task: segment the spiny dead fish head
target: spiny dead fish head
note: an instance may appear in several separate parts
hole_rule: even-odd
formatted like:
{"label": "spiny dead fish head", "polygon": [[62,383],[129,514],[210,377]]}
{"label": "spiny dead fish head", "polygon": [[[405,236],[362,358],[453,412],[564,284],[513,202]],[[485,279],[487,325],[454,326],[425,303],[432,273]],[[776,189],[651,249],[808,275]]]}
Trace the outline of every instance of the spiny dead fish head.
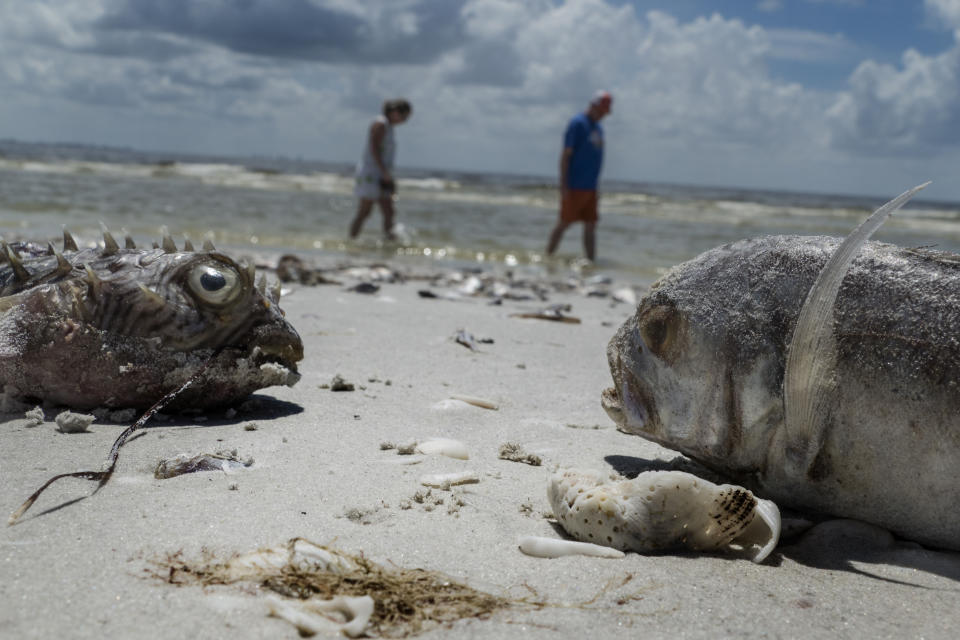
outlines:
{"label": "spiny dead fish head", "polygon": [[278,305],[279,292],[268,292],[263,282],[257,286],[252,269],[213,249],[197,252],[171,249],[108,248],[58,252],[24,251],[0,267],[0,322],[7,328],[0,341],[9,340],[6,357],[0,359],[0,383],[11,384],[26,394],[74,406],[147,406],[190,376],[202,362],[217,353],[206,374],[209,383],[198,384],[189,401],[201,406],[228,404],[260,388],[276,384],[294,384],[299,377],[296,364],[303,358],[303,342]]}

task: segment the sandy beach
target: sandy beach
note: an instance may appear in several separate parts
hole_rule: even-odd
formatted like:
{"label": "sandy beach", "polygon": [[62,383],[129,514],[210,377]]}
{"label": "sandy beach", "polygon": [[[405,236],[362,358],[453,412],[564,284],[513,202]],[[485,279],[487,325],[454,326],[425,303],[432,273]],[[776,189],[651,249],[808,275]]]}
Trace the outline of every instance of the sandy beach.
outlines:
{"label": "sandy beach", "polygon": [[[127,442],[113,480],[90,498],[95,483],[70,479],[54,485],[16,525],[0,527],[0,638],[299,637],[291,623],[268,615],[267,589],[251,583],[201,586],[170,570],[171,553],[185,566],[283,544],[297,536],[396,569],[425,569],[503,599],[506,605],[480,617],[426,625],[420,637],[843,638],[949,638],[960,624],[960,554],[929,550],[867,531],[853,539],[827,522],[797,537],[787,537],[762,565],[722,555],[676,553],[607,559],[579,556],[543,560],[518,551],[521,536],[565,537],[550,513],[546,481],[558,469],[581,467],[632,474],[677,455],[635,436],[619,432],[600,406],[600,392],[611,383],[604,348],[618,326],[633,313],[633,305],[576,290],[549,292],[549,300],[505,300],[499,306],[482,297],[443,298],[454,289],[416,280],[381,284],[373,294],[349,290],[354,281],[322,286],[291,285],[281,304],[306,345],[297,386],[265,389],[235,412],[177,416]],[[100,467],[123,426],[99,419],[87,433],[59,433],[50,409],[37,427],[21,413],[2,415],[0,457],[0,512],[8,514],[52,475]],[[156,479],[153,472],[161,459],[232,451],[250,467]],[[396,448],[435,437],[455,439],[467,446],[468,460],[436,455],[399,455]],[[427,474],[474,471],[480,482],[427,492],[419,480]],[[568,304],[577,324],[516,317],[549,304]],[[538,466],[497,457],[504,443],[515,443],[542,460]],[[490,400],[493,410],[450,399],[457,394]],[[461,329],[478,340],[474,351],[453,339]],[[328,387],[337,374],[355,388],[335,392]],[[417,295],[424,288],[437,292],[439,299]]]}

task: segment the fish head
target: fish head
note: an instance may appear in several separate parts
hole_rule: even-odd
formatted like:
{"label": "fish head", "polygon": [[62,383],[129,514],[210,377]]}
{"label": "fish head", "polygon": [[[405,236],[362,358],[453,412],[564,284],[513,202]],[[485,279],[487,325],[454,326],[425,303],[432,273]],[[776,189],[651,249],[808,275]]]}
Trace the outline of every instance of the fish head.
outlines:
{"label": "fish head", "polygon": [[174,409],[201,408],[233,404],[259,389],[277,384],[292,385],[300,378],[296,367],[303,357],[303,342],[278,305],[279,291],[268,291],[263,280],[257,285],[254,270],[215,250],[191,251],[135,249],[89,249],[24,258],[20,287],[3,298],[2,333],[6,349],[0,349],[0,382],[14,386],[22,395],[82,409],[101,407],[148,407],[204,370],[203,375],[170,406]]}
{"label": "fish head", "polygon": [[783,370],[783,341],[775,314],[763,314],[767,307],[756,300],[747,281],[755,270],[742,268],[751,248],[726,246],[678,266],[656,284],[639,303],[635,314],[620,327],[606,349],[614,386],[602,391],[602,405],[620,430],[643,437],[692,458],[720,472],[753,473],[762,466],[771,433],[783,422],[782,382]]}
{"label": "fish head", "polygon": [[271,359],[294,370],[303,356],[303,345],[300,336],[287,320],[278,303],[278,295],[256,285],[254,270],[219,252],[142,254],[136,258],[134,268],[119,278],[103,276],[100,298],[88,297],[88,305],[97,308],[115,307],[120,318],[111,318],[102,312],[91,313],[101,327],[134,336],[160,339],[164,348],[183,351],[201,349],[231,349],[251,356],[256,351],[261,360]]}

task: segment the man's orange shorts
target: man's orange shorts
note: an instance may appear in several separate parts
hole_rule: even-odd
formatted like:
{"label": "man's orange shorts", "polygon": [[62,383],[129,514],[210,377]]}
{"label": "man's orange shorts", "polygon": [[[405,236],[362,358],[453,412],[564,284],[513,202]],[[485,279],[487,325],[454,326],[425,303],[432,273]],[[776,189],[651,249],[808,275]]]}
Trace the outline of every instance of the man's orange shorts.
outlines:
{"label": "man's orange shorts", "polygon": [[598,219],[598,199],[596,190],[587,190],[567,189],[562,200],[560,214],[561,221],[565,223],[571,223],[580,221],[588,223],[596,223]]}

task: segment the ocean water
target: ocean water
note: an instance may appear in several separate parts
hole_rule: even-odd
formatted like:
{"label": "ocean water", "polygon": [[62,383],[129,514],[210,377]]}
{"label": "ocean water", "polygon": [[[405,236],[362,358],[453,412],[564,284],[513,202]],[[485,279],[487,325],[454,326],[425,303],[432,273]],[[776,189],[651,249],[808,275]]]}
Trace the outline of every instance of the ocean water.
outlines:
{"label": "ocean water", "polygon": [[[164,224],[178,242],[185,234],[197,244],[209,236],[220,249],[273,257],[292,252],[308,260],[396,261],[455,268],[471,267],[551,273],[583,269],[580,226],[570,227],[556,256],[544,256],[545,240],[557,217],[558,196],[554,178],[397,168],[400,242],[384,242],[376,208],[357,241],[348,240],[347,229],[354,212],[352,166],[293,159],[203,157],[86,146],[37,144],[0,140],[0,234],[5,240],[59,238],[65,225],[81,242],[94,243],[100,236],[101,221],[116,233],[125,228],[138,243],[156,241]],[[603,181],[597,243],[598,261],[588,270],[638,284],[650,283],[671,267],[717,245],[757,235],[788,234],[844,236],[885,200],[914,185],[893,185],[885,197],[861,197]],[[960,253],[960,204],[916,200],[892,217],[874,238],[904,246],[929,246]]]}

